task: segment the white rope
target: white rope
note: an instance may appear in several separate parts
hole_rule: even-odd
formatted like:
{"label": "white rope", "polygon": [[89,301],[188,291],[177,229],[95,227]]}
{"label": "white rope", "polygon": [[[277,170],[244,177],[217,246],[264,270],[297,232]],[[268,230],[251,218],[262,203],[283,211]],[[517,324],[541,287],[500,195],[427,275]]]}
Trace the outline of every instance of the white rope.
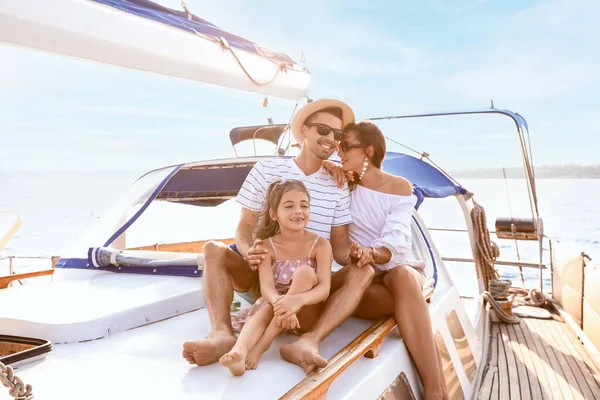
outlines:
{"label": "white rope", "polygon": [[32,386],[28,384],[26,385],[19,377],[14,374],[13,368],[4,364],[0,361],[0,381],[3,385],[9,389],[9,395],[17,400],[28,400],[33,399]]}
{"label": "white rope", "polygon": [[485,209],[474,201],[474,206],[471,212],[471,216],[475,232],[475,237],[476,251],[475,258],[478,275],[483,279],[486,291],[481,295],[496,312],[499,319],[504,322],[514,324],[520,322],[520,319],[514,315],[509,316],[501,307],[498,300],[507,300],[512,295],[512,304],[541,307],[547,302],[546,298],[539,290],[535,289],[530,290],[519,288],[513,288],[510,280],[499,279],[499,275],[495,268],[495,261],[499,255],[499,250],[497,245],[490,240],[490,234],[486,222]]}
{"label": "white rope", "polygon": [[513,324],[520,323],[520,319],[515,315],[510,315],[512,316],[507,315],[505,311],[501,307],[496,299],[495,299],[490,292],[486,291],[487,292],[482,293],[482,297],[487,301],[496,312],[496,314],[500,320],[504,322]]}

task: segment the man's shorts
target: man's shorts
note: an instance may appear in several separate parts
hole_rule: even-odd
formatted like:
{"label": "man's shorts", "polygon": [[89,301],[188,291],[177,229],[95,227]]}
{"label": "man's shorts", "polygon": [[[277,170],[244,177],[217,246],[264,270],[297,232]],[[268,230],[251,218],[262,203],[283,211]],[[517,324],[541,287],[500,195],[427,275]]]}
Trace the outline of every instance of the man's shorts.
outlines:
{"label": "man's shorts", "polygon": [[[250,304],[254,304],[257,299],[255,297],[252,292],[253,292],[251,288],[249,291],[245,292],[237,292],[236,290],[236,293]],[[236,244],[231,244],[230,243],[229,248],[242,258],[243,258],[241,254],[238,249]]]}

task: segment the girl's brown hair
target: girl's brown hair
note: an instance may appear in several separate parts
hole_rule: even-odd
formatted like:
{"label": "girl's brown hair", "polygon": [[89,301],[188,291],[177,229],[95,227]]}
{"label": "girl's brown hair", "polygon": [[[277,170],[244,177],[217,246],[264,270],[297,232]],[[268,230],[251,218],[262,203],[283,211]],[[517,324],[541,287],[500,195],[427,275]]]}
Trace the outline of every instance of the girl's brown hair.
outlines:
{"label": "girl's brown hair", "polygon": [[269,210],[273,209],[275,212],[279,206],[282,196],[286,193],[292,190],[298,190],[304,192],[310,201],[310,196],[303,182],[296,180],[287,180],[283,181],[276,181],[270,184],[265,195],[265,201],[261,215],[261,219],[256,230],[255,238],[263,240],[275,235],[279,232],[279,223],[275,220],[271,218]]}

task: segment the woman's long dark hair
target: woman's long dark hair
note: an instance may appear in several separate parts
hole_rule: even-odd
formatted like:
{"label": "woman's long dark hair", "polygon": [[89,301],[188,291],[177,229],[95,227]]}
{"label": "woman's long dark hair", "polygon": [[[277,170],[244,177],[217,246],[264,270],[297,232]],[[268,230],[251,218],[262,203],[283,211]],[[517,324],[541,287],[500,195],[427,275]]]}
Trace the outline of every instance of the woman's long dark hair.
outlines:
{"label": "woman's long dark hair", "polygon": [[261,215],[261,219],[256,230],[255,238],[263,240],[273,236],[279,232],[279,224],[276,220],[272,219],[269,212],[271,209],[275,212],[279,206],[282,196],[286,193],[292,190],[298,190],[304,192],[310,200],[310,196],[303,182],[296,180],[287,180],[283,181],[276,181],[270,184],[265,195],[265,201]]}
{"label": "woman's long dark hair", "polygon": [[[369,145],[373,147],[374,151],[373,155],[370,159],[371,164],[375,167],[380,169],[386,153],[386,142],[385,137],[377,125],[367,121],[363,121],[361,122],[348,124],[344,130],[345,134],[351,131],[355,132],[358,142],[364,145],[365,152]],[[353,171],[354,181],[349,183],[351,191],[359,182],[359,174]]]}

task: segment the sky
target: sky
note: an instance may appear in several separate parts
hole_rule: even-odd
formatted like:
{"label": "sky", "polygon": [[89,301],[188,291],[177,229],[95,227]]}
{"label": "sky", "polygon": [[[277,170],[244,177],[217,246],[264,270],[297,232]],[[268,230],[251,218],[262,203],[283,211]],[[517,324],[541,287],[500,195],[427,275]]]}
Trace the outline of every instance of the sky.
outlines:
{"label": "sky", "polygon": [[[545,1],[426,0],[422,1],[308,0],[300,2],[262,1],[232,0],[224,1],[188,0],[189,10],[224,29],[299,60],[303,53],[312,76],[309,96],[314,99],[326,97],[340,98],[352,106],[358,118],[432,111],[488,108],[492,99],[495,106],[519,112],[529,123],[535,165],[570,164],[596,164],[600,143],[600,48],[596,42],[600,36],[600,4],[597,0]],[[261,124],[272,118],[277,123],[287,123],[296,102],[269,97],[269,107],[262,108],[262,95],[19,48],[0,44],[0,173],[25,170],[146,170],[181,162],[234,156],[227,137],[231,127]],[[497,117],[381,124],[385,134],[420,151],[427,151],[441,166],[462,167],[519,166],[519,148],[514,128],[508,120]],[[179,0],[161,0],[161,4],[180,9]],[[390,144],[390,150],[399,151],[403,148]]]}

